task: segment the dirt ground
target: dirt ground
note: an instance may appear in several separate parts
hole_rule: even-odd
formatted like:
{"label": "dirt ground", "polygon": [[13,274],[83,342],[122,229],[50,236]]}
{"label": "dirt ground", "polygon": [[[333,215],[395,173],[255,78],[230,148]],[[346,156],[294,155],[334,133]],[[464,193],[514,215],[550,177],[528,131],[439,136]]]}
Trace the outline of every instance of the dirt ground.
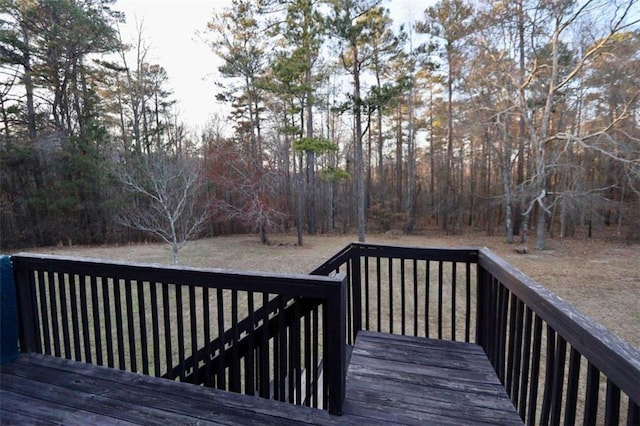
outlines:
{"label": "dirt ground", "polygon": [[[435,234],[431,235],[390,237],[385,235],[369,235],[367,242],[409,246],[436,247],[488,247],[543,285],[635,346],[640,348],[640,246],[595,239],[554,239],[548,241],[550,249],[543,251],[535,251],[530,243],[528,254],[518,254],[513,250],[518,244],[506,244],[501,237],[488,237],[482,234],[474,234],[463,236],[443,236]],[[261,245],[255,235],[238,235],[212,238],[191,242],[180,253],[181,264],[189,266],[223,268],[290,273],[307,273],[357,237],[350,235],[305,237],[305,246],[297,247],[295,235],[276,235],[272,237],[272,244],[268,246]],[[161,244],[138,244],[122,246],[79,247],[61,247],[32,250],[37,252],[150,263],[171,263],[171,254],[168,246]]]}

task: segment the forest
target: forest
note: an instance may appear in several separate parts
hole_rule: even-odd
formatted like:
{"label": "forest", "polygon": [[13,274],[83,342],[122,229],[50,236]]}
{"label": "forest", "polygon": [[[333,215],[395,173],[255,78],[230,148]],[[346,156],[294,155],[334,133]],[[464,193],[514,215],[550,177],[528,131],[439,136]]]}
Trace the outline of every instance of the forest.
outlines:
{"label": "forest", "polygon": [[0,245],[1,249],[54,245],[123,243],[153,239],[172,244],[175,262],[181,246],[195,237],[254,231],[266,243],[273,232],[292,232],[302,246],[305,236],[321,233],[354,233],[363,242],[368,232],[418,233],[435,229],[451,235],[477,230],[544,249],[548,239],[610,232],[640,242],[640,9],[635,0],[442,0],[428,3],[412,23],[395,22],[382,0],[232,0],[231,8],[214,7],[204,34],[213,54],[223,62],[209,94],[230,110],[229,116],[214,116],[204,129],[190,129],[182,122],[164,65],[153,62],[142,30],[134,43],[123,39],[118,26],[127,19],[110,0],[0,0]]}

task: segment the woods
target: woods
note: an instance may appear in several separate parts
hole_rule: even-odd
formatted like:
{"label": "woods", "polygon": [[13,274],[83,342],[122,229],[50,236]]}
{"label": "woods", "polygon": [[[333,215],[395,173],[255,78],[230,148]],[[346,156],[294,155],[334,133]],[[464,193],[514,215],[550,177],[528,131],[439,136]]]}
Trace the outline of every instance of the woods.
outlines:
{"label": "woods", "polygon": [[[363,242],[367,233],[396,230],[411,234],[437,228],[450,235],[479,229],[525,243],[535,229],[535,247],[545,249],[547,237],[569,237],[582,227],[590,236],[607,227],[630,240],[640,241],[640,11],[633,0],[520,0],[508,2],[449,0],[428,3],[414,22],[394,22],[391,7],[378,0],[232,0],[230,8],[212,7],[212,17],[205,32],[212,54],[223,61],[208,97],[215,97],[232,112],[224,120],[233,130],[225,133],[214,119],[206,129],[190,129],[183,124],[165,67],[152,61],[142,28],[134,41],[124,40],[118,29],[125,19],[112,0],[1,0],[0,5],[0,245],[4,248],[47,245],[112,243],[157,238],[143,232],[141,215],[153,209],[145,185],[153,181],[149,165],[181,165],[189,170],[188,211],[201,235],[257,231],[264,243],[274,231],[296,232],[301,246],[306,234],[352,232]],[[170,219],[160,227],[171,231]]]}

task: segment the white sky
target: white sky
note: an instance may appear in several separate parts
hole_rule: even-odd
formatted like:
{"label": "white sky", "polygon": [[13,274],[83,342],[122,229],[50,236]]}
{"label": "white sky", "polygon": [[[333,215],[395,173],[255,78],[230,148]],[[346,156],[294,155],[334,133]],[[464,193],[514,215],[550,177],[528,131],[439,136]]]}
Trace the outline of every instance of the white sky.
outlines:
{"label": "white sky", "polygon": [[[215,12],[229,5],[231,0],[118,0],[113,8],[125,13],[127,22],[121,29],[124,41],[133,42],[137,33],[137,25],[142,24],[144,37],[150,48],[148,61],[163,66],[168,73],[170,86],[178,103],[182,119],[187,126],[193,129],[201,129],[215,112],[226,111],[223,107],[216,102],[214,83],[219,76],[217,70],[219,63],[210,49],[197,33],[205,31],[207,23]],[[411,22],[422,18],[424,9],[433,4],[434,0],[386,0],[385,5],[390,8],[394,22]]]}

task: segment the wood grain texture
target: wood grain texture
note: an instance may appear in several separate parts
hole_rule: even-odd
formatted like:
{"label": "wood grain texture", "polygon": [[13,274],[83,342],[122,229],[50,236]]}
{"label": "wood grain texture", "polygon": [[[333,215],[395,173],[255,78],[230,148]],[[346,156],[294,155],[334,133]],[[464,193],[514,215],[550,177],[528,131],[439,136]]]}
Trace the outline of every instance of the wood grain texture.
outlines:
{"label": "wood grain texture", "polygon": [[487,424],[518,425],[522,422],[486,356],[478,345],[460,342],[441,341],[416,337],[402,336],[361,331],[358,335],[354,348],[347,378],[346,398],[343,412],[345,416],[358,416],[364,423],[423,424]]}
{"label": "wood grain texture", "polygon": [[271,424],[275,425],[314,424],[334,424],[340,419],[320,410],[178,382],[37,354],[25,354],[16,360],[2,366],[0,373],[1,390],[0,409],[3,424],[32,424],[36,423],[79,424],[156,424],[160,425],[177,424]]}

